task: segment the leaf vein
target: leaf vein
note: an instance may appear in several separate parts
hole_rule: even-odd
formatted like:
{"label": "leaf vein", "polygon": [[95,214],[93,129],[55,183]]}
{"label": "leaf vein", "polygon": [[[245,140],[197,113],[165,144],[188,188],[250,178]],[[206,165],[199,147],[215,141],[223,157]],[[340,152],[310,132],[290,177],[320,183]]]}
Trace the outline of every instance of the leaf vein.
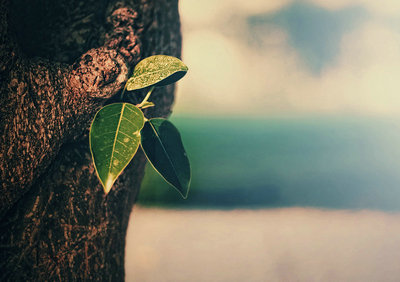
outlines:
{"label": "leaf vein", "polygon": [[118,134],[119,129],[121,124],[122,118],[123,120],[123,116],[125,105],[126,104],[123,104],[121,110],[119,121],[117,127],[117,128],[114,139],[112,152],[111,156],[110,161],[108,172],[108,175],[110,175],[112,164],[114,157],[115,146]]}

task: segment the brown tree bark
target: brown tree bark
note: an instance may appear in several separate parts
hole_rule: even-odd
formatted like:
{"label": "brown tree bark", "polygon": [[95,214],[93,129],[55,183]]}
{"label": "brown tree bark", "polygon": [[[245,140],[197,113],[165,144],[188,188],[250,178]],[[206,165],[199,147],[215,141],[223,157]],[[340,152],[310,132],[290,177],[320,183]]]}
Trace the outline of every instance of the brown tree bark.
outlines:
{"label": "brown tree bark", "polygon": [[[106,196],[95,174],[88,146],[88,129],[96,111],[106,103],[111,103],[121,90],[135,64],[141,59],[154,54],[164,54],[179,57],[181,50],[181,39],[177,0],[127,0],[123,1],[107,0],[0,0],[0,169],[0,225],[1,229],[0,242],[1,257],[0,281],[59,281],[94,280],[119,281],[124,279],[124,259],[125,237],[130,213],[136,198],[144,171],[145,159],[142,153],[138,152],[133,161],[117,181],[110,193]],[[157,106],[144,112],[147,117],[168,115],[173,101],[173,85],[154,91],[151,99]],[[139,102],[145,93],[136,93],[129,97],[133,103]]]}

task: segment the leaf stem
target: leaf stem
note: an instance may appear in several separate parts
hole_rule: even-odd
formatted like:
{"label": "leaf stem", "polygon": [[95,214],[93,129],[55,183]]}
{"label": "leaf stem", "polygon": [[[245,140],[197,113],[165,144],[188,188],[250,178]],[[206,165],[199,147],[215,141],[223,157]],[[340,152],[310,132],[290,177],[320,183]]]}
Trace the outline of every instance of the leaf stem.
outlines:
{"label": "leaf stem", "polygon": [[124,96],[124,94],[127,88],[127,83],[126,83],[124,88],[120,96],[120,100],[122,101]]}
{"label": "leaf stem", "polygon": [[146,103],[155,87],[156,86],[152,86],[143,100],[140,104],[136,105],[136,106],[140,108],[141,107]]}

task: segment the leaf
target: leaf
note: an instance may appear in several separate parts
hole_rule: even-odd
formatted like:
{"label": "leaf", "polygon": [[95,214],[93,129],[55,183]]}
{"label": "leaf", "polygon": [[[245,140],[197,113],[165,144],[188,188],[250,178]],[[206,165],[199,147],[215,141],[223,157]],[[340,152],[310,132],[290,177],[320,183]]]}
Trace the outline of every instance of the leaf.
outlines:
{"label": "leaf", "polygon": [[135,154],[140,144],[140,131],[143,127],[144,123],[144,117],[142,111],[133,105],[128,103],[115,103],[106,106],[97,112],[91,126],[89,136],[90,148],[94,164],[97,174],[106,194],[109,192],[113,184],[118,177],[129,163]]}
{"label": "leaf", "polygon": [[180,134],[174,125],[167,120],[159,118],[147,120],[141,132],[141,145],[148,159],[157,172],[169,183],[176,188],[183,198],[187,198],[190,183],[191,173],[190,164],[181,140]]}
{"label": "leaf", "polygon": [[127,82],[127,90],[130,91],[144,88],[153,85],[158,86],[162,86],[174,83],[180,79],[185,75],[188,70],[187,66],[183,62],[177,58],[171,56],[161,55],[155,55],[144,59],[137,64],[134,69],[133,75]]}

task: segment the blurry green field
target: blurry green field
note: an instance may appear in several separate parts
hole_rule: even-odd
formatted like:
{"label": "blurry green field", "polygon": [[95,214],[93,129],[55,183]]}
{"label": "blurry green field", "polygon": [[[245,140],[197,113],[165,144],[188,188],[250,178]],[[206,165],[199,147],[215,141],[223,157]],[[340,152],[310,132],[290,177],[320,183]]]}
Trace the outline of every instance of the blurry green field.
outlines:
{"label": "blurry green field", "polygon": [[192,165],[192,184],[188,199],[184,200],[148,166],[139,198],[139,204],[147,206],[169,206],[185,208],[199,207],[212,208],[309,206],[331,208],[400,210],[400,123],[394,120],[379,120],[368,118],[333,117],[329,118],[311,117],[298,118],[250,119],[227,118],[223,119],[176,117],[171,120],[179,128]]}

